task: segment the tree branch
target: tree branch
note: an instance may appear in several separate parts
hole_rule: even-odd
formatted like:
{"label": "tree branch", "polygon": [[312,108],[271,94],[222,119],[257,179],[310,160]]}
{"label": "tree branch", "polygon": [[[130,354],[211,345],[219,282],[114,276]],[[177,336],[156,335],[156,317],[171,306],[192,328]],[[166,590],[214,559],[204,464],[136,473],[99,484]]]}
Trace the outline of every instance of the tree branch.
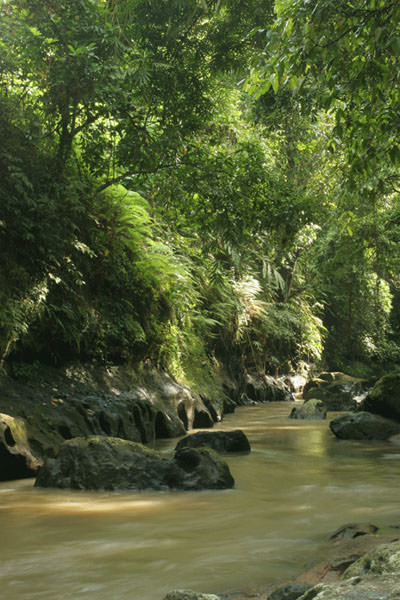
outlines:
{"label": "tree branch", "polygon": [[127,177],[134,176],[138,176],[148,174],[152,174],[165,169],[172,168],[177,166],[176,162],[158,166],[153,169],[143,170],[129,170],[122,174],[111,179],[107,180],[100,186],[95,190],[95,193],[99,193],[103,191],[112,185],[119,183]]}

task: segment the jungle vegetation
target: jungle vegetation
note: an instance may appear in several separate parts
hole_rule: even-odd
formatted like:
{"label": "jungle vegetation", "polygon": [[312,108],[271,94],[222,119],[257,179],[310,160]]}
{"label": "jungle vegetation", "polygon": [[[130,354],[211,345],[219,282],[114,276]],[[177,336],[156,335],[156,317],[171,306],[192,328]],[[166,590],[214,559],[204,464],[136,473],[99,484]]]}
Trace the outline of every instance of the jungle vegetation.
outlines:
{"label": "jungle vegetation", "polygon": [[399,179],[400,97],[400,6],[387,0],[275,0],[0,0],[0,361],[15,373],[36,362],[58,365],[71,360],[112,363],[149,361],[191,384],[216,374],[221,365],[281,374],[306,362],[362,374],[400,361],[400,183]]}

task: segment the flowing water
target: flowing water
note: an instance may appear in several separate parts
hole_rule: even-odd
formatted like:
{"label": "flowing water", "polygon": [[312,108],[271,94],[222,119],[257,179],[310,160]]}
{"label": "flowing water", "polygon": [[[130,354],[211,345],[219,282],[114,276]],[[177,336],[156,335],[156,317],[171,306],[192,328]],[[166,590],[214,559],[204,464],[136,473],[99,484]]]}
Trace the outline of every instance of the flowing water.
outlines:
{"label": "flowing water", "polygon": [[[0,597],[15,600],[161,600],[167,591],[178,587],[216,593],[234,589],[253,590],[266,584],[294,576],[321,551],[329,534],[345,522],[366,521],[385,526],[400,523],[399,489],[400,444],[385,442],[353,442],[336,440],[329,431],[328,421],[296,421],[286,418],[292,408],[290,403],[276,403],[238,409],[215,428],[224,429],[242,428],[248,434],[252,447],[250,455],[229,456],[228,461],[236,482],[235,489],[221,491],[123,494],[119,493],[87,493],[33,489],[33,479],[0,483],[0,529],[2,536],[0,555]],[[159,442],[159,448],[167,452],[177,440]]]}

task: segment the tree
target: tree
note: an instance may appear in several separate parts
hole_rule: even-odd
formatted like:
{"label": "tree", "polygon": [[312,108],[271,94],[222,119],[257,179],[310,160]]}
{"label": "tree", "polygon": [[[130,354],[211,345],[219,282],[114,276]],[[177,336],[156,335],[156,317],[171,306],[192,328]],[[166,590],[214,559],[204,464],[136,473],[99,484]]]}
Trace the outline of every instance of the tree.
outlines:
{"label": "tree", "polygon": [[321,107],[334,112],[335,120],[332,141],[335,146],[339,139],[344,143],[349,163],[354,171],[372,174],[380,161],[386,163],[388,155],[393,163],[397,164],[400,157],[398,146],[399,130],[398,114],[400,105],[398,57],[400,53],[400,8],[397,2],[382,0],[359,0],[355,2],[323,0],[315,4],[302,0],[293,1],[279,0],[275,3],[276,19],[273,27],[268,30],[265,52],[253,70],[248,88],[264,94],[271,85],[276,92],[279,86],[287,86],[298,94],[299,99],[313,109]]}

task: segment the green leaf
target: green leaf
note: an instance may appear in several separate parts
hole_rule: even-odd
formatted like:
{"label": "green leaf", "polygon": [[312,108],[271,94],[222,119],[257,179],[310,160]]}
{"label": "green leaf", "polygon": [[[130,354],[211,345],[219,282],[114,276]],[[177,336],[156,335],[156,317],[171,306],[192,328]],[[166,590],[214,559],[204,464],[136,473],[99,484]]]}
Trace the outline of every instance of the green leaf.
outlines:
{"label": "green leaf", "polygon": [[279,88],[279,77],[277,73],[275,73],[270,77],[270,81],[272,85],[274,92],[277,93]]}
{"label": "green leaf", "polygon": [[393,52],[396,56],[400,56],[400,37],[392,37],[390,41],[390,46]]}

